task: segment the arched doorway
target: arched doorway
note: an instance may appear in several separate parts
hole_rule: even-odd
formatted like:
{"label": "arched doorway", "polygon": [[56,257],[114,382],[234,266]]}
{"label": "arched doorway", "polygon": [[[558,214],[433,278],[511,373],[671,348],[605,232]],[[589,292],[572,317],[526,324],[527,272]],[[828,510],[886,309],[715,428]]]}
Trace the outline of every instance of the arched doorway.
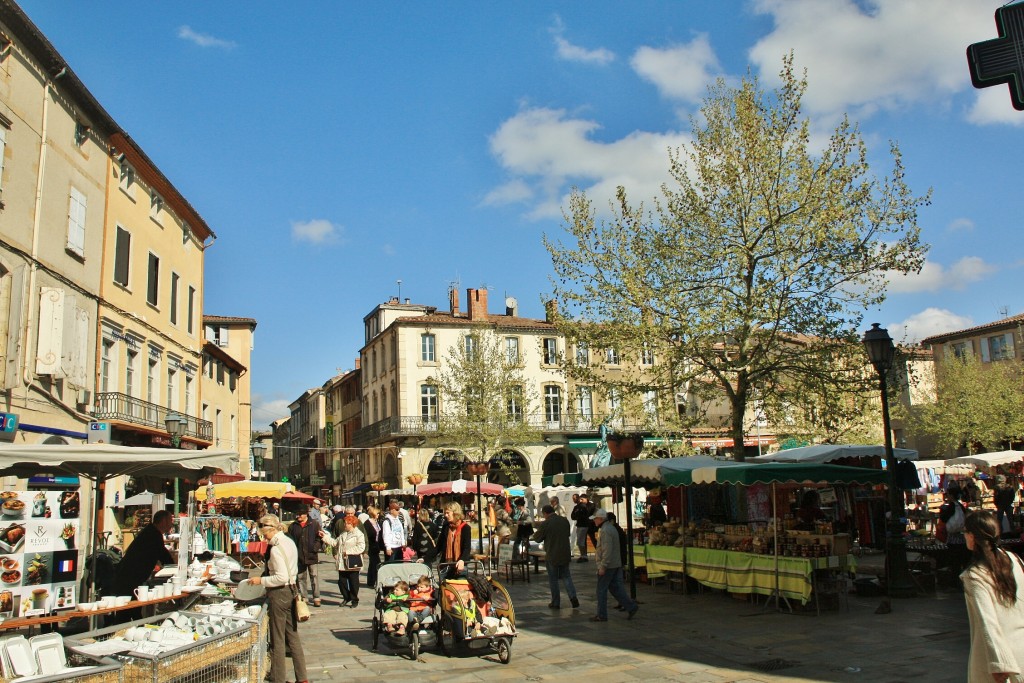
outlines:
{"label": "arched doorway", "polygon": [[450,481],[464,477],[463,470],[465,463],[465,457],[460,450],[453,449],[437,450],[427,466],[427,483],[436,483]]}
{"label": "arched doorway", "polygon": [[523,455],[513,450],[505,450],[490,459],[490,468],[487,479],[491,483],[499,484],[506,488],[517,486],[529,486],[531,482],[529,463]]}
{"label": "arched doorway", "polygon": [[579,457],[566,449],[556,449],[545,456],[542,466],[542,476],[551,476],[564,473],[576,473],[581,471],[581,463]]}

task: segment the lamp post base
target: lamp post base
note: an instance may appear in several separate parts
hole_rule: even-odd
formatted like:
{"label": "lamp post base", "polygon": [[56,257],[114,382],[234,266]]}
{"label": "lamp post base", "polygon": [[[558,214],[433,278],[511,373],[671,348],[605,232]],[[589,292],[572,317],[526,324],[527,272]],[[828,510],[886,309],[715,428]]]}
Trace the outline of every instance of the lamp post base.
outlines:
{"label": "lamp post base", "polygon": [[906,598],[915,597],[917,592],[910,575],[906,552],[906,542],[903,536],[904,529],[901,523],[890,527],[886,545],[887,583],[887,595],[891,598]]}

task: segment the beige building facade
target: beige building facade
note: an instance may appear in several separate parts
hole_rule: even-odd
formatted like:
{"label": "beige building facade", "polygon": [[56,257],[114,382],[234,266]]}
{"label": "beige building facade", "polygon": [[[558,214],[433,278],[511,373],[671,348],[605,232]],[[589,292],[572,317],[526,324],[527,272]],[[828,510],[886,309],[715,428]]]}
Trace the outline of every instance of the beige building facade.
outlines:
{"label": "beige building facade", "polygon": [[211,315],[204,315],[199,408],[200,419],[210,422],[212,427],[212,442],[214,447],[236,451],[240,457],[240,473],[247,477],[253,476],[250,465],[251,427],[251,379],[249,371],[254,343],[254,332],[258,322],[251,318]]}

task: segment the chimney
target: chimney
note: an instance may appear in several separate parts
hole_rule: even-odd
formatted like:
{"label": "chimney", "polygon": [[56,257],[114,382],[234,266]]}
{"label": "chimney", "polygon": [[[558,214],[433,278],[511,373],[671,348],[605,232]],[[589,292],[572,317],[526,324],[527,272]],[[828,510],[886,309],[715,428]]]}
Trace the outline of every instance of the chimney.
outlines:
{"label": "chimney", "polygon": [[450,303],[450,312],[453,317],[459,315],[459,298],[458,291],[456,287],[452,286],[449,291]]}
{"label": "chimney", "polygon": [[484,287],[483,289],[467,289],[467,302],[469,315],[469,319],[473,321],[481,321],[487,319],[487,291]]}
{"label": "chimney", "polygon": [[554,323],[558,316],[558,307],[557,300],[552,299],[545,303],[545,314],[546,312],[545,320],[549,323]]}
{"label": "chimney", "polygon": [[356,371],[360,369],[360,365],[361,359],[357,356],[355,359],[355,363],[354,367]]}
{"label": "chimney", "polygon": [[406,305],[410,305],[411,301],[411,299],[407,297],[408,298],[405,298],[404,302]]}

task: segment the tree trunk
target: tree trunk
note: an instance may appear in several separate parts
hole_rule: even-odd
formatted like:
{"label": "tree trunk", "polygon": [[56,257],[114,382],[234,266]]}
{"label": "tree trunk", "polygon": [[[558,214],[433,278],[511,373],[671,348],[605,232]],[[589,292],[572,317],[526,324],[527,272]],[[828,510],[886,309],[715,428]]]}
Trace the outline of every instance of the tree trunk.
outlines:
{"label": "tree trunk", "polygon": [[733,449],[734,455],[734,459],[741,462],[745,460],[746,456],[746,448],[744,444],[744,426],[746,402],[746,386],[741,386],[732,397],[732,407],[731,434],[734,444]]}

